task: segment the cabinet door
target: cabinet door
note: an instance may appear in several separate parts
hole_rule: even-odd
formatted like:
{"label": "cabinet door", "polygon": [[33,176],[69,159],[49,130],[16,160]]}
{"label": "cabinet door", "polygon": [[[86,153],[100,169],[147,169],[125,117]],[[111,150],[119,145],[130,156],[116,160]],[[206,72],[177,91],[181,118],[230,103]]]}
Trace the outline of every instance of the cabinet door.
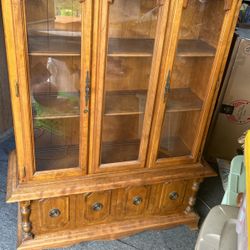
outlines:
{"label": "cabinet door", "polygon": [[[176,17],[176,23],[173,29],[172,44],[166,52],[168,56],[168,60],[162,69],[163,73],[161,80],[162,82],[158,92],[157,104],[152,131],[150,147],[149,151],[150,155],[148,163],[150,167],[159,166],[164,166],[175,163],[193,162],[197,160],[203,137],[204,131],[208,123],[211,110],[210,110],[216,88],[217,81],[219,81],[221,67],[223,67],[223,59],[227,52],[227,45],[231,38],[232,21],[235,21],[234,15],[237,5],[237,1],[231,1],[232,5],[229,5],[228,1],[220,0],[207,1],[189,0],[184,2],[180,1],[180,11],[181,15]],[[173,32],[179,28],[179,33]]]}
{"label": "cabinet door", "polygon": [[96,56],[95,62],[97,75],[96,82],[96,94],[94,107],[95,111],[93,125],[92,148],[92,154],[90,158],[91,172],[119,169],[140,167],[144,167],[149,132],[161,57],[169,5],[169,1],[147,0],[102,0],[96,2],[97,10],[95,16],[96,28],[94,33],[95,47],[94,52]]}
{"label": "cabinet door", "polygon": [[23,135],[25,139],[25,164],[27,177],[36,179],[41,178],[72,176],[84,174],[86,166],[88,117],[88,99],[85,95],[85,83],[89,84],[89,56],[91,8],[91,0],[82,1],[76,0],[28,0],[22,1],[14,0],[13,8],[14,26],[16,30],[17,54],[23,53],[18,62],[19,89],[23,115],[22,123],[24,127]]}

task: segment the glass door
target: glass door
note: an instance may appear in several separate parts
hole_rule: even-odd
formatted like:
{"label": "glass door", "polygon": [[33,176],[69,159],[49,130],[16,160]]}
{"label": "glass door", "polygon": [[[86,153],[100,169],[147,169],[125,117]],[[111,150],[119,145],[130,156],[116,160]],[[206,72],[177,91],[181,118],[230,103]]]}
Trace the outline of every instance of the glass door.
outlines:
{"label": "glass door", "polygon": [[149,131],[159,68],[160,63],[168,11],[168,1],[148,0],[113,0],[115,1],[102,0],[99,7],[101,19],[99,24],[98,63],[97,91],[96,106],[97,114],[96,125],[94,133],[93,161],[92,172],[103,171],[112,168],[142,167],[145,159],[147,143],[147,139]]}
{"label": "glass door", "polygon": [[165,65],[164,85],[159,90],[158,96],[160,101],[156,110],[155,126],[152,131],[150,149],[149,166],[165,166],[174,162],[194,162],[197,158],[203,134],[212,103],[212,99],[225,50],[223,43],[227,44],[228,34],[225,35],[223,31],[232,25],[232,13],[225,9],[225,0],[204,1],[198,0],[189,0],[184,2],[177,41],[177,46],[172,65]]}
{"label": "glass door", "polygon": [[84,130],[88,121],[87,113],[83,113],[83,108],[87,105],[84,101],[84,80],[86,61],[83,52],[85,47],[82,45],[82,41],[88,42],[84,40],[84,29],[82,20],[86,20],[88,13],[85,12],[86,6],[78,0],[25,0],[25,8],[27,40],[30,101],[32,107],[33,147],[35,171],[50,174],[58,172],[62,177],[63,173],[71,172],[71,175],[77,175],[85,172],[86,164],[84,157],[87,151],[86,141],[82,139],[86,137],[86,129]]}

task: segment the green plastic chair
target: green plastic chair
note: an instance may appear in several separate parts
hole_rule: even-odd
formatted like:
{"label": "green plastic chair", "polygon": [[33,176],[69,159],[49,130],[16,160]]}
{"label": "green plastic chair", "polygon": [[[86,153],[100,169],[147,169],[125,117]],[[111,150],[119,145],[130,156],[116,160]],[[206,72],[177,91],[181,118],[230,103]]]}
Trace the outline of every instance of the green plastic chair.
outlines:
{"label": "green plastic chair", "polygon": [[230,172],[228,178],[228,185],[222,201],[221,204],[225,205],[236,206],[237,206],[237,198],[238,194],[242,192],[245,193],[246,191],[246,174],[244,162],[244,158],[243,154],[238,156],[234,157],[230,165]]}

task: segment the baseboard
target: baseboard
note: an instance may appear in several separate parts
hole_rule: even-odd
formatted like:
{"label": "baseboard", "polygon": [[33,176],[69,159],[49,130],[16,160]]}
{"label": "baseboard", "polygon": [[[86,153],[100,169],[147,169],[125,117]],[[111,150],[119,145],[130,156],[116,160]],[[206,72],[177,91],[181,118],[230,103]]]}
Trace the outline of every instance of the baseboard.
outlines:
{"label": "baseboard", "polygon": [[[30,240],[25,241],[20,244],[17,249],[20,250],[38,250],[49,248],[55,248],[68,246],[85,241],[102,240],[112,240],[127,236],[147,230],[168,228],[183,224],[194,228],[198,223],[199,218],[197,214],[193,213],[185,214],[184,212],[179,214],[172,215],[166,216],[154,216],[146,218],[141,218],[131,219],[109,223],[96,225],[87,226],[81,229],[74,230],[60,231],[61,232],[47,234],[35,236],[35,238]],[[21,233],[18,233],[19,237],[20,237]],[[18,242],[21,242],[20,238],[19,240]]]}

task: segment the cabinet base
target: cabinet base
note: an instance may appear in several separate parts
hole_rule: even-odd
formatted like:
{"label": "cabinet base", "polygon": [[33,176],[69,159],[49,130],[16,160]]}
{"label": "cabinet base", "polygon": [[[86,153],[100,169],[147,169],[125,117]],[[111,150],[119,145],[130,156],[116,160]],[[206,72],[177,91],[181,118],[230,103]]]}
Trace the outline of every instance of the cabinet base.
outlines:
{"label": "cabinet base", "polygon": [[18,250],[41,250],[41,249],[62,247],[68,246],[85,241],[100,240],[112,240],[151,229],[160,229],[172,227],[179,225],[184,224],[188,226],[192,229],[197,228],[199,218],[197,214],[193,213],[185,214],[184,212],[179,214],[172,215],[166,216],[156,216],[145,218],[138,218],[98,225],[88,226],[81,229],[76,230],[72,230],[62,231],[59,233],[53,233],[35,236],[35,239],[28,240],[21,242],[20,235],[21,237],[20,226],[19,228],[18,237],[19,235],[18,244],[19,242]]}

